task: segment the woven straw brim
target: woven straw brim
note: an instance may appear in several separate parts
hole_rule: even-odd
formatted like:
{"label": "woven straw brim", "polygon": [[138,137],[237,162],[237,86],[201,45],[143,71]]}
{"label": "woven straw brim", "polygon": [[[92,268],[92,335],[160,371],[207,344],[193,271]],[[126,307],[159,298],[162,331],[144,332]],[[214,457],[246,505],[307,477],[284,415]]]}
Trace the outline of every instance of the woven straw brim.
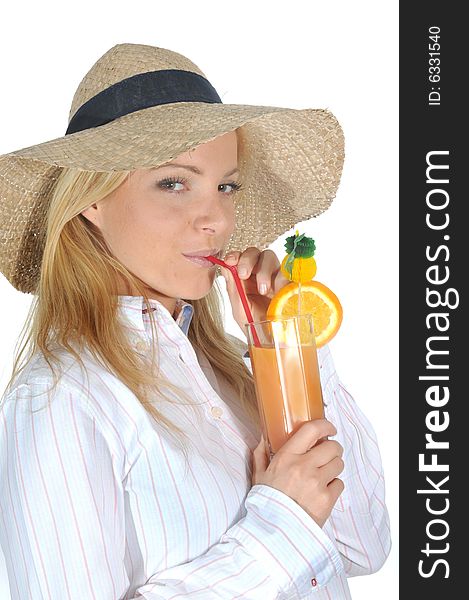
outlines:
{"label": "woven straw brim", "polygon": [[277,107],[183,102],[156,106],[128,114],[100,127],[92,128],[0,156],[0,270],[15,288],[31,294],[36,290],[40,269],[48,204],[53,186],[61,167],[72,167],[87,171],[117,171],[158,166],[197,146],[241,126],[244,150],[239,165],[244,190],[235,195],[236,209],[236,228],[226,248],[242,250],[249,246],[264,248],[297,223],[318,215],[328,208],[336,194],[344,161],[344,141],[342,129],[334,116],[326,109],[289,109]]}

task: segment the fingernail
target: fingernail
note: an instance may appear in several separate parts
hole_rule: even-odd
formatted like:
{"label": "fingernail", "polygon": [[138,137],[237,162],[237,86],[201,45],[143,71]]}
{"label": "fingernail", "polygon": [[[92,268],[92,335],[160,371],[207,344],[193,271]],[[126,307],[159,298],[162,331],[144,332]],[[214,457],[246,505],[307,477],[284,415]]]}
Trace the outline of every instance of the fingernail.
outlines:
{"label": "fingernail", "polygon": [[265,294],[267,291],[267,284],[265,283],[261,283],[259,287],[259,290],[261,294]]}
{"label": "fingernail", "polygon": [[247,269],[244,267],[240,267],[238,270],[238,272],[239,276],[243,277],[247,275]]}

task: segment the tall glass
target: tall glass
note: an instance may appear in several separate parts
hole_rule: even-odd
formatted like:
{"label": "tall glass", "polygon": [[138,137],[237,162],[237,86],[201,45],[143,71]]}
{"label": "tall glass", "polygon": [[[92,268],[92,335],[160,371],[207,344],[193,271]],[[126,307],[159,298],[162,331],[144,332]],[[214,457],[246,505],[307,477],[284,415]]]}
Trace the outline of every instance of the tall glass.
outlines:
{"label": "tall glass", "polygon": [[[303,314],[285,318],[274,318],[245,325],[263,433],[271,458],[287,440],[305,421],[324,417],[324,410],[313,324],[312,314]],[[254,326],[260,346],[255,345]]]}

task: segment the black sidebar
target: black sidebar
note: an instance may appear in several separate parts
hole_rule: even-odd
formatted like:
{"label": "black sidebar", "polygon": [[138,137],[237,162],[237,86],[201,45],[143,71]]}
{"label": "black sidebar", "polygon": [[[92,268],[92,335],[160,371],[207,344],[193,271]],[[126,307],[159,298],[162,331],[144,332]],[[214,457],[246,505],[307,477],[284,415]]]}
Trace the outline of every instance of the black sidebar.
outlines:
{"label": "black sidebar", "polygon": [[468,89],[469,34],[467,21],[463,16],[464,3],[430,1],[422,3],[400,3],[400,258],[400,597],[404,600],[416,598],[447,600],[469,597],[469,553],[466,548],[469,516],[469,426],[466,407],[469,403],[469,315],[467,309],[467,279],[469,275],[469,197],[466,180],[469,175],[468,123],[469,103],[465,97]]}

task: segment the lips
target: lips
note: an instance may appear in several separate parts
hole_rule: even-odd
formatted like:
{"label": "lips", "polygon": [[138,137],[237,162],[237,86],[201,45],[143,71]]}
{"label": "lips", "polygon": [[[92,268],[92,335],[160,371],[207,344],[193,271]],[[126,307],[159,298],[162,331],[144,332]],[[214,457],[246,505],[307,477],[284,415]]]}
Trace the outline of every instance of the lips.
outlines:
{"label": "lips", "polygon": [[206,258],[205,258],[201,256],[190,256],[182,255],[188,260],[193,263],[203,267],[215,267],[216,265]]}
{"label": "lips", "polygon": [[183,253],[184,256],[189,258],[190,257],[201,257],[212,256],[219,257],[219,255],[221,251],[219,249],[215,248],[210,248],[208,249],[204,249],[187,253]]}

